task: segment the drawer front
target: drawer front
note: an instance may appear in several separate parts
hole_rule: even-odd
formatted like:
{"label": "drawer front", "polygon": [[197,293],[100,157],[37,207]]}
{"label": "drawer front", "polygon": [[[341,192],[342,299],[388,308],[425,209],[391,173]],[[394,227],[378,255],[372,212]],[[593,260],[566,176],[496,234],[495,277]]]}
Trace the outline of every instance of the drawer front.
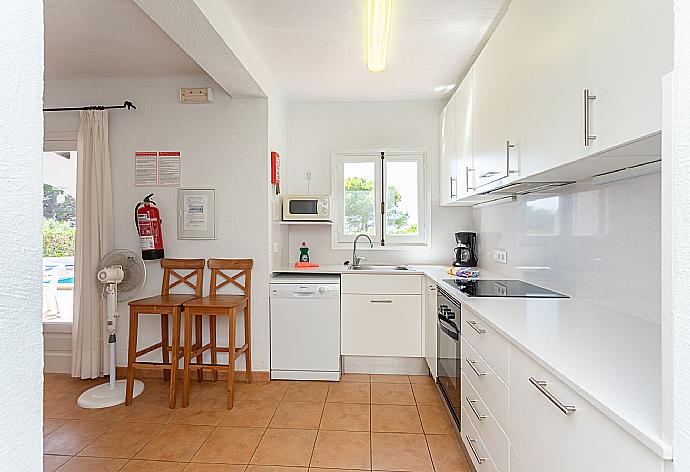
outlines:
{"label": "drawer front", "polygon": [[341,293],[346,294],[399,294],[422,295],[422,285],[423,275],[415,275],[404,274],[396,275],[363,274],[343,274],[341,277]]}
{"label": "drawer front", "polygon": [[346,355],[414,357],[422,357],[422,295],[362,295],[342,294],[341,299],[341,354]]}
{"label": "drawer front", "polygon": [[510,472],[529,472],[526,466],[518,454],[515,448],[511,446],[510,449]]}
{"label": "drawer front", "polygon": [[461,313],[462,323],[461,332],[466,339],[472,346],[484,359],[505,383],[509,385],[509,350],[510,344],[508,340],[485,323],[474,312],[470,310],[463,303]]}
{"label": "drawer front", "polygon": [[496,467],[500,471],[509,471],[509,450],[510,446],[508,438],[505,433],[498,424],[491,411],[484,402],[467,378],[466,374],[462,372],[462,407],[467,413],[476,431],[491,457]]}
{"label": "drawer front", "polygon": [[461,355],[462,359],[461,366],[462,371],[466,374],[467,379],[482,399],[502,429],[509,434],[509,416],[508,412],[509,404],[509,389],[492,369],[474,349],[469,344],[465,338],[461,335]]}
{"label": "drawer front", "polygon": [[[568,387],[551,375],[542,367],[517,348],[511,346],[510,361],[511,386],[510,407],[510,435],[511,441],[530,472],[551,472],[555,470],[562,472],[600,472],[621,471],[632,472],[661,471],[664,463],[655,454]],[[545,392],[540,391],[529,379],[541,382]],[[564,407],[575,407],[574,411],[567,414],[563,411]]]}
{"label": "drawer front", "polygon": [[461,416],[461,435],[463,443],[472,462],[477,472],[508,472],[506,471],[499,471],[496,467],[494,462],[468,416],[467,410],[463,408]]}

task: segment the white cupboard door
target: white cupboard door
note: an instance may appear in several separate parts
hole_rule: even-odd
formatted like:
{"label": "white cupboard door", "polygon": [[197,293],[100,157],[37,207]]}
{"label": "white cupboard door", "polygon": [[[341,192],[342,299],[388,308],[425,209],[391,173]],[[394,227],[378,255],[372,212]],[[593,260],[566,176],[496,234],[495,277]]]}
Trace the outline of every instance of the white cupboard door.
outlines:
{"label": "white cupboard door", "polygon": [[346,355],[412,357],[422,357],[421,341],[422,335],[422,306],[421,295],[366,295],[345,294],[341,296],[341,354]]}
{"label": "white cupboard door", "polygon": [[456,127],[455,123],[456,117],[456,95],[453,95],[441,114],[441,142],[440,165],[440,205],[447,205],[455,201],[458,196],[458,185],[456,173]]}
{"label": "white cupboard door", "polygon": [[513,47],[520,59],[515,64],[509,80],[514,82],[517,92],[514,96],[510,138],[515,146],[511,151],[511,170],[519,170],[519,177],[525,177],[579,158],[584,154],[583,135],[583,85],[585,81],[585,0],[520,0],[511,3],[511,19],[515,23]]}
{"label": "white cupboard door", "polygon": [[473,165],[472,132],[472,126],[473,100],[472,96],[473,76],[473,69],[470,70],[455,93],[455,111],[456,115],[455,122],[456,171],[457,189],[458,198],[462,198],[474,193],[475,183],[474,184],[475,175]]}
{"label": "white cupboard door", "polygon": [[655,132],[661,129],[661,78],[673,69],[673,0],[586,0],[586,87],[597,99],[591,100],[589,133],[597,137],[590,142],[589,152],[603,150]]}
{"label": "white cupboard door", "polygon": [[433,378],[436,379],[437,375],[437,323],[436,296],[437,292],[436,284],[432,281],[427,280],[425,287],[424,332],[424,356],[430,371]]}
{"label": "white cupboard door", "polygon": [[[615,471],[638,472],[662,472],[664,462],[645,446],[517,348],[512,347],[510,354],[510,440],[531,472],[608,472]],[[566,411],[571,407],[575,410],[570,412]]]}

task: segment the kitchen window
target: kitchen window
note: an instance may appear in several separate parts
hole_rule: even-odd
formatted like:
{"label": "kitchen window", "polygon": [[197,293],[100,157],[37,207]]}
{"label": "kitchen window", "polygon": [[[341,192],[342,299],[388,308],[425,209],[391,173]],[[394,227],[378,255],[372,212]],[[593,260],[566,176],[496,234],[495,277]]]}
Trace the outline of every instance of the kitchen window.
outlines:
{"label": "kitchen window", "polygon": [[376,150],[372,151],[346,151],[334,153],[332,157],[332,185],[336,210],[333,228],[333,247],[348,247],[357,235],[363,233],[369,235],[378,247],[404,246],[427,246],[430,209],[427,180],[427,155],[426,151]]}

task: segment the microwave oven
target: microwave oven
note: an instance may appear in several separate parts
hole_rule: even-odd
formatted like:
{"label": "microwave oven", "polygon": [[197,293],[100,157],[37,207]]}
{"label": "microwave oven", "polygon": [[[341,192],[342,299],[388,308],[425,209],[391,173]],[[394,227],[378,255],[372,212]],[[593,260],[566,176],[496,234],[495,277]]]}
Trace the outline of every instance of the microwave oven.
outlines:
{"label": "microwave oven", "polygon": [[284,221],[332,221],[331,197],[324,195],[285,195],[283,198],[283,213],[282,217]]}

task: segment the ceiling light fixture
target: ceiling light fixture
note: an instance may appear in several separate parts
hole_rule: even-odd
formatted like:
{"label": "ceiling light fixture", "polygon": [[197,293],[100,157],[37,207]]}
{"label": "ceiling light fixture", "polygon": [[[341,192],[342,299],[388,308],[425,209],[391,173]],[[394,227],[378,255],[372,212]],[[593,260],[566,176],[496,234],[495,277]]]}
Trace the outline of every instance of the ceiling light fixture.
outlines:
{"label": "ceiling light fixture", "polygon": [[386,66],[386,59],[389,39],[390,17],[392,0],[367,0],[368,24],[368,69],[372,72],[382,72]]}

